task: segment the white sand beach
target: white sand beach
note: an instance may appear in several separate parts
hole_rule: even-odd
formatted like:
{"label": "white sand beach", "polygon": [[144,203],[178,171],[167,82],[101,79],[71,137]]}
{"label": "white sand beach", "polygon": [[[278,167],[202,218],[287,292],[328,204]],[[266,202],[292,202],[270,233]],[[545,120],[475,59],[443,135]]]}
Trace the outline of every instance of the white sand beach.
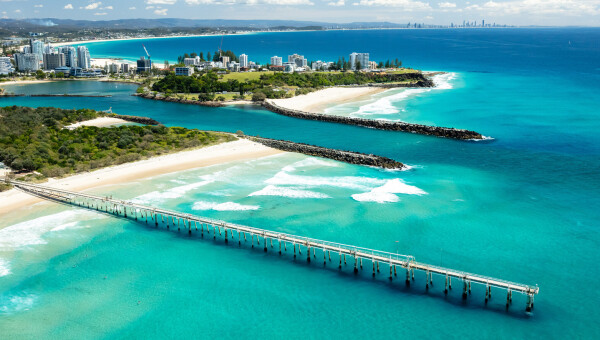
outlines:
{"label": "white sand beach", "polygon": [[273,103],[279,106],[290,109],[318,113],[322,113],[326,107],[332,104],[341,104],[341,103],[361,100],[361,97],[369,96],[380,92],[385,91],[385,89],[376,87],[332,87],[301,95],[290,98],[269,100]]}
{"label": "white sand beach", "polygon": [[[236,161],[250,160],[278,154],[283,152],[245,139],[233,141],[203,148],[186,151],[154,157],[148,159],[100,169],[92,172],[82,173],[59,179],[50,179],[45,185],[75,191],[79,191],[102,186],[124,183],[152,177],[164,174]],[[0,193],[0,215],[40,202],[39,198],[24,193],[16,189]]]}
{"label": "white sand beach", "polygon": [[65,128],[70,129],[74,129],[78,127],[84,126],[107,127],[107,126],[123,124],[128,123],[128,122],[124,120],[119,118],[109,117],[99,117],[94,119],[75,123],[70,125],[65,126]]}

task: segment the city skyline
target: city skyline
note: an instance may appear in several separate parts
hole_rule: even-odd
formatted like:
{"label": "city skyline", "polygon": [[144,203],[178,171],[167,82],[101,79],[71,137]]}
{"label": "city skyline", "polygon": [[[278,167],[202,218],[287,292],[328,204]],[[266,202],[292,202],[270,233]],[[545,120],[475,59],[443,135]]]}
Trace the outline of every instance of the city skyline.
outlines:
{"label": "city skyline", "polygon": [[464,1],[370,0],[178,0],[128,0],[124,1],[106,0],[102,1],[60,0],[0,0],[1,5],[0,17],[7,19],[50,18],[100,20],[145,18],[226,19],[276,19],[320,21],[343,23],[362,21],[376,22],[385,21],[397,23],[412,22],[439,25],[485,20],[490,23],[496,22],[511,25],[578,26],[598,26],[600,15],[600,0],[518,0],[496,1],[482,0]]}

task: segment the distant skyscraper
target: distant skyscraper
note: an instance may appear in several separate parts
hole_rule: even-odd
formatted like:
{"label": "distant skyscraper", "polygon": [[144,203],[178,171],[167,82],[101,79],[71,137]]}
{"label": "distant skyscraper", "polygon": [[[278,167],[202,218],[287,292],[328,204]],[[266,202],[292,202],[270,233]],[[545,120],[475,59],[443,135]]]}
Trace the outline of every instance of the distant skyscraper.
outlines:
{"label": "distant skyscraper", "polygon": [[40,62],[43,60],[44,48],[44,44],[42,41],[36,40],[31,39],[30,42],[31,53],[36,55],[38,58],[38,62]]}
{"label": "distant skyscraper", "polygon": [[241,54],[239,57],[239,62],[240,68],[243,68],[248,67],[249,63],[248,62],[248,56],[245,54]]}
{"label": "distant skyscraper", "polygon": [[361,69],[368,68],[369,66],[369,53],[358,53],[354,52],[350,54],[350,61],[351,69],[355,70],[358,62],[359,64],[360,62],[360,67]]}
{"label": "distant skyscraper", "polygon": [[294,54],[288,56],[288,63],[294,63],[295,65],[295,67],[307,67],[307,63],[308,64],[306,57],[305,59],[303,55],[296,54]]}
{"label": "distant skyscraper", "polygon": [[45,53],[43,56],[43,61],[44,69],[47,70],[52,70],[65,66],[65,55],[62,53]]}
{"label": "distant skyscraper", "polygon": [[91,67],[91,60],[89,51],[87,47],[83,46],[78,46],[77,49],[77,66],[83,69],[87,69]]}
{"label": "distant skyscraper", "polygon": [[271,62],[271,65],[274,66],[283,66],[283,64],[282,57],[274,56],[270,58]]}
{"label": "distant skyscraper", "polygon": [[77,67],[77,52],[75,48],[71,46],[65,46],[59,49],[59,53],[63,53],[65,56],[65,66],[70,67]]}

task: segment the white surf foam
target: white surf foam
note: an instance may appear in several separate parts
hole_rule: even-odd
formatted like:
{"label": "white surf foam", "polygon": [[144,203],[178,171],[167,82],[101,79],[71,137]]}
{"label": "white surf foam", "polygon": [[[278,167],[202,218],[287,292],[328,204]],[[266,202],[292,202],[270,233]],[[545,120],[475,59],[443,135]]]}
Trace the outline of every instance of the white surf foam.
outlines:
{"label": "white surf foam", "polygon": [[295,170],[307,167],[338,167],[339,165],[332,161],[328,161],[314,157],[309,157],[294,163],[283,168],[282,171],[289,172],[295,171]]}
{"label": "white surf foam", "polygon": [[214,182],[211,180],[205,180],[200,182],[188,184],[172,188],[165,191],[154,191],[137,197],[131,200],[131,201],[135,203],[144,204],[160,202],[165,200],[179,198],[183,196],[188,192],[211,183]]}
{"label": "white surf foam", "polygon": [[46,233],[58,230],[62,230],[70,228],[81,227],[85,227],[77,223],[83,220],[87,220],[95,218],[103,218],[102,216],[90,211],[80,210],[68,210],[62,212],[37,218],[10,226],[0,230],[0,249],[14,249],[34,245],[47,244],[43,237]]}
{"label": "white surf foam", "polygon": [[9,262],[7,260],[0,258],[0,277],[9,275],[11,273],[10,268]]}
{"label": "white surf foam", "polygon": [[241,211],[256,210],[260,209],[260,206],[254,205],[243,205],[238,203],[232,202],[219,203],[211,202],[199,201],[195,202],[192,208],[194,210],[204,210],[227,211]]}
{"label": "white surf foam", "polygon": [[315,187],[324,186],[367,190],[376,185],[381,185],[385,181],[374,178],[353,176],[336,176],[332,177],[308,176],[293,175],[284,171],[280,171],[272,177],[266,180],[265,183],[273,185],[293,185],[305,187]]}
{"label": "white surf foam", "polygon": [[322,193],[306,190],[275,186],[276,185],[269,185],[264,188],[258,191],[252,193],[248,196],[276,196],[294,198],[315,198],[319,199],[330,198],[330,196]]}
{"label": "white surf foam", "polygon": [[428,194],[418,187],[409,185],[403,182],[399,179],[393,179],[387,181],[384,185],[375,188],[368,192],[357,194],[353,194],[351,197],[357,201],[366,202],[373,202],[382,203],[397,202],[401,199],[395,194],[420,195]]}

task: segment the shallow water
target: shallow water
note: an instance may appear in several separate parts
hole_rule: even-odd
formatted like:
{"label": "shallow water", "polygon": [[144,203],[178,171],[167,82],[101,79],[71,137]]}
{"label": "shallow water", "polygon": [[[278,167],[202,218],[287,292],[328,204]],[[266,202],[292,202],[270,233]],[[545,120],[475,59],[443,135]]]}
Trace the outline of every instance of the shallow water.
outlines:
{"label": "shallow water", "polygon": [[[331,45],[360,46],[385,57],[386,50],[371,46],[372,39],[388,39],[416,47],[406,50],[406,58],[427,69],[453,71],[446,87],[395,99],[410,90],[392,90],[369,101],[329,108],[342,114],[382,110],[384,103],[391,113],[373,117],[472,129],[495,139],[482,142],[465,142],[288,118],[252,106],[218,109],[145,100],[128,95],[136,88],[125,84],[84,83],[81,91],[112,93],[113,98],[2,98],[0,105],[112,108],[118,113],[150,116],[166,124],[253,134],[379,154],[413,165],[410,171],[394,172],[289,154],[198,169],[90,191],[228,221],[334,241],[413,255],[420,261],[540,286],[533,317],[524,313],[524,298],[516,293],[509,313],[504,310],[505,292],[494,291],[492,301],[485,307],[483,290],[476,286],[471,297],[463,304],[458,281],[448,298],[443,295],[443,278],[434,278],[434,288],[425,294],[424,277],[418,275],[410,288],[405,288],[402,270],[390,284],[385,267],[374,281],[369,265],[356,277],[350,266],[338,272],[335,259],[324,268],[320,258],[308,265],[302,257],[278,256],[274,250],[265,254],[260,247],[241,247],[205,236],[204,240],[70,207],[42,204],[2,217],[0,235],[0,326],[11,337],[131,337],[198,336],[292,338],[319,337],[353,337],[376,338],[409,334],[422,337],[473,336],[492,338],[570,337],[595,338],[600,333],[594,318],[600,296],[589,284],[600,278],[595,259],[599,246],[600,141],[595,133],[599,127],[597,105],[600,101],[597,70],[599,30],[564,30],[515,30],[456,33],[437,31],[308,32],[297,50],[316,51],[331,34],[348,38],[331,40]],[[286,49],[281,34],[238,37],[241,48],[254,42],[271,46],[264,54]],[[23,86],[17,91],[66,91],[63,83]],[[570,39],[575,47],[564,48],[562,40]],[[569,56],[571,62],[562,66],[562,56]],[[126,51],[119,42],[113,50]]]}

